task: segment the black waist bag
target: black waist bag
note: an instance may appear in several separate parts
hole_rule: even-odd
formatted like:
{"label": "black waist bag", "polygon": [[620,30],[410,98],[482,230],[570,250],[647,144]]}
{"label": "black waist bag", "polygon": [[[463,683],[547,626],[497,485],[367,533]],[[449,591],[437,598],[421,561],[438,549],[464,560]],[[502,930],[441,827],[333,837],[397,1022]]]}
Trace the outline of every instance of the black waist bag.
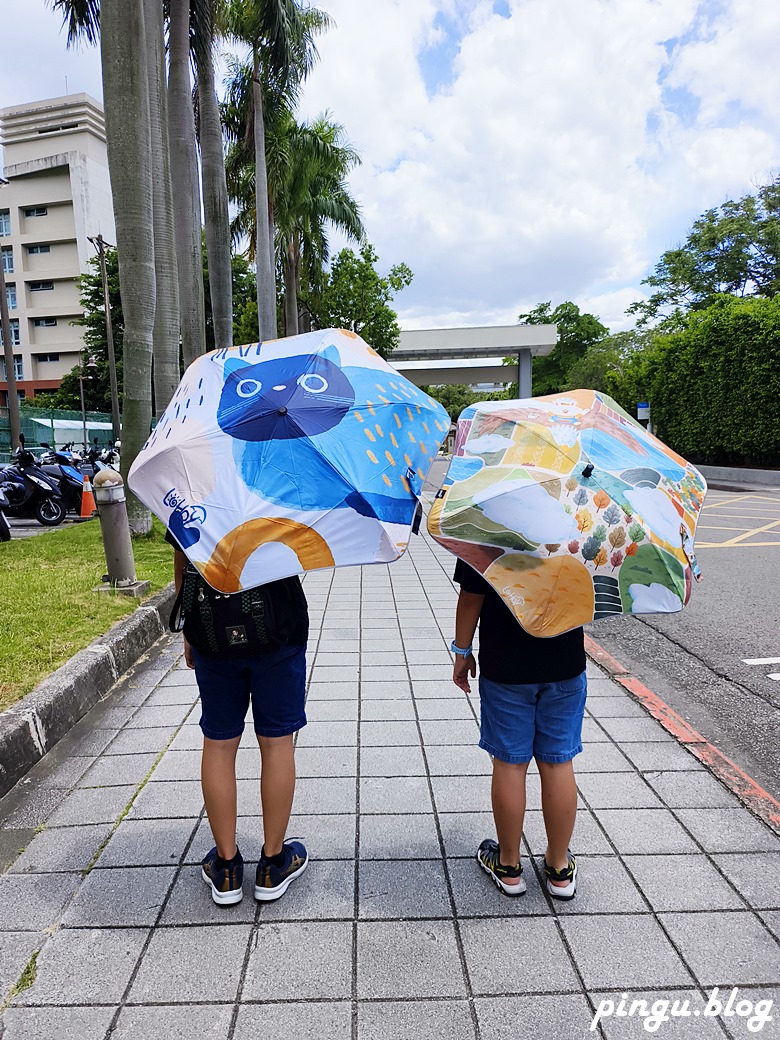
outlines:
{"label": "black waist bag", "polygon": [[271,583],[231,594],[222,594],[215,591],[189,562],[170,617],[170,631],[183,631],[186,638],[193,647],[205,653],[261,653],[274,651],[287,642],[290,624],[285,624],[284,611],[278,611],[274,602],[274,586],[280,583]]}

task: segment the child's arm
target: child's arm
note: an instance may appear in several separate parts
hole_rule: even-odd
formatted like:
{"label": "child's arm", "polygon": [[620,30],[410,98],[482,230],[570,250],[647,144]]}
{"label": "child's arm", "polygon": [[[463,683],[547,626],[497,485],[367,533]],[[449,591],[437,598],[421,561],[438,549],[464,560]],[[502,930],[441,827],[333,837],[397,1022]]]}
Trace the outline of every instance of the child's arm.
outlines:
{"label": "child's arm", "polygon": [[[464,649],[471,647],[484,599],[483,595],[460,590],[456,611],[455,645]],[[465,692],[470,692],[469,676],[476,677],[476,663],[473,653],[465,657],[456,653],[453,671],[453,682]]]}

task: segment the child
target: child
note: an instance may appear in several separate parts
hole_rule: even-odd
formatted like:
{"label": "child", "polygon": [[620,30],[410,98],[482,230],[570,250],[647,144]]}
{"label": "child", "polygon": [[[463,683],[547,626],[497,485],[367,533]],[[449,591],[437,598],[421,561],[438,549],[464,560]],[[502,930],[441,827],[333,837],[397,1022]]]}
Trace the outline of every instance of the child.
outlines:
{"label": "child", "polygon": [[526,774],[531,757],[536,759],[541,781],[543,814],[547,838],[544,866],[547,890],[552,898],[569,900],[575,897],[577,878],[576,861],[568,849],[575,822],[577,795],[572,760],[581,750],[581,732],[586,695],[584,636],[582,627],[546,640],[526,634],[495,590],[474,570],[459,559],[453,579],[461,586],[456,613],[456,636],[451,648],[455,656],[453,679],[458,688],[470,693],[469,676],[476,677],[476,663],[470,647],[478,622],[480,635],[480,671],[481,733],[480,746],[493,757],[492,806],[498,841],[487,839],[478,847],[477,860],[503,893],[516,897],[527,891],[519,857],[526,798]]}
{"label": "child", "polygon": [[[236,843],[237,794],[235,764],[250,699],[261,759],[261,797],[264,839],[257,868],[254,895],[259,902],[278,899],[307,866],[308,854],[302,842],[284,841],[295,791],[294,733],[307,724],[304,707],[306,670],[305,653],[308,634],[308,610],[300,581],[296,576],[267,585],[272,590],[274,611],[287,636],[280,648],[262,653],[234,649],[216,654],[189,644],[186,616],[184,626],[184,652],[186,664],[195,670],[201,701],[200,725],[204,735],[201,768],[203,796],[215,845],[202,861],[202,876],[218,906],[236,904],[243,898],[243,859]],[[169,532],[167,538],[175,547],[174,571],[177,594],[182,585],[187,559]]]}

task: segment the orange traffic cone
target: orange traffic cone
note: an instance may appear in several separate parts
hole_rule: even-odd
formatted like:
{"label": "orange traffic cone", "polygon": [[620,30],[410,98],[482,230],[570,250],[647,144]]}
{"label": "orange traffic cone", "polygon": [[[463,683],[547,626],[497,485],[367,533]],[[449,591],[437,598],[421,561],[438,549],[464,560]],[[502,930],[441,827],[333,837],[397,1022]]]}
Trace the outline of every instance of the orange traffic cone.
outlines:
{"label": "orange traffic cone", "polygon": [[96,504],[89,477],[85,473],[81,501],[81,505],[80,518],[91,518],[96,511]]}

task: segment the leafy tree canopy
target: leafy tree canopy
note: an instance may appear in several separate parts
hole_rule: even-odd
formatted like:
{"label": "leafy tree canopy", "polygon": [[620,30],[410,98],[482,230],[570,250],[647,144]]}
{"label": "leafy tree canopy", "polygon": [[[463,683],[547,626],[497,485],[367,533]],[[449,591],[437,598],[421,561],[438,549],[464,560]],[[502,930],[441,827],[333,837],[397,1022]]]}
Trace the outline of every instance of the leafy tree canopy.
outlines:
{"label": "leafy tree canopy", "polygon": [[651,275],[642,282],[653,290],[648,300],[634,303],[627,312],[637,315],[639,326],[671,318],[677,313],[706,308],[723,293],[739,297],[754,296],[770,298],[780,291],[780,175],[770,183],[760,188],[755,195],[746,195],[737,201],[728,200],[718,207],[708,210],[694,223],[683,244],[664,253]]}
{"label": "leafy tree canopy", "polygon": [[463,410],[471,404],[480,399],[479,395],[466,384],[446,384],[438,386],[424,386],[420,388],[444,406],[449,415],[451,420],[456,421]]}
{"label": "leafy tree canopy", "polygon": [[413,276],[411,269],[404,263],[394,265],[386,276],[380,276],[376,269],[378,255],[370,243],[365,243],[358,254],[349,249],[343,249],[333,260],[329,274],[322,289],[304,299],[316,328],[339,327],[357,333],[383,357],[387,358],[398,344],[400,332],[396,314],[390,306],[396,294],[411,283]]}
{"label": "leafy tree canopy", "polygon": [[[577,305],[569,301],[560,304],[553,309],[550,301],[539,304],[529,312],[519,315],[519,322],[525,324],[556,324],[558,328],[558,343],[549,356],[533,358],[533,382],[534,394],[538,396],[559,392],[571,387],[570,372],[576,363],[584,357],[591,346],[605,338],[609,331],[594,315],[581,312]],[[509,360],[514,364],[515,358]]]}

